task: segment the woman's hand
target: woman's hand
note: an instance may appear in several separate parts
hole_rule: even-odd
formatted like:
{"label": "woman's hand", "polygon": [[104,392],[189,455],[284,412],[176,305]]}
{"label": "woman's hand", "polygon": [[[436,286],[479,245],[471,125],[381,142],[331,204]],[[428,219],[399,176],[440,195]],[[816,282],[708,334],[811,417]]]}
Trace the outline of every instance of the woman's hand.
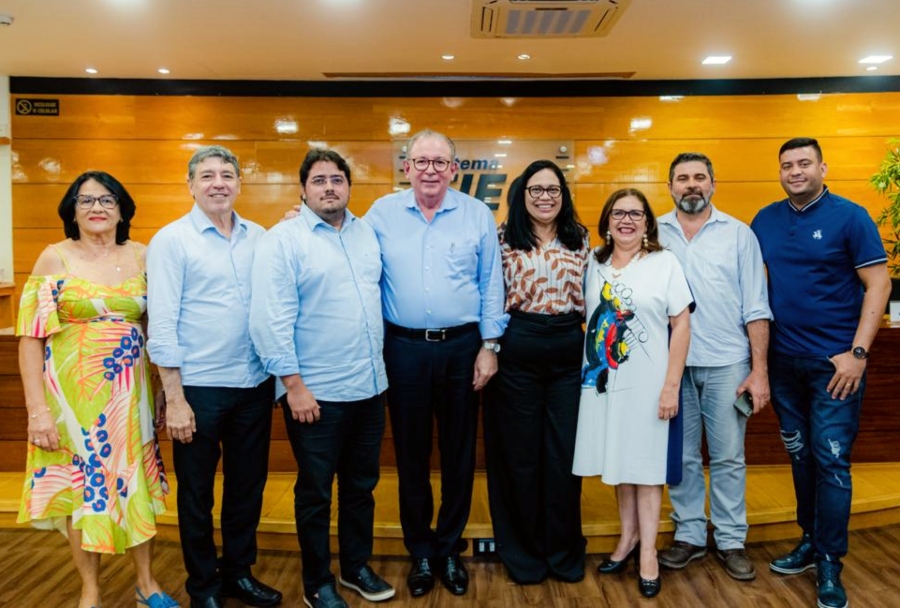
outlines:
{"label": "woman's hand", "polygon": [[37,447],[47,451],[56,451],[59,447],[59,433],[54,420],[50,409],[45,405],[38,407],[36,413],[29,415],[28,428],[28,435],[29,441]]}
{"label": "woman's hand", "polygon": [[658,417],[663,420],[669,420],[675,417],[678,413],[679,397],[679,393],[678,389],[664,388],[661,392],[659,400]]}

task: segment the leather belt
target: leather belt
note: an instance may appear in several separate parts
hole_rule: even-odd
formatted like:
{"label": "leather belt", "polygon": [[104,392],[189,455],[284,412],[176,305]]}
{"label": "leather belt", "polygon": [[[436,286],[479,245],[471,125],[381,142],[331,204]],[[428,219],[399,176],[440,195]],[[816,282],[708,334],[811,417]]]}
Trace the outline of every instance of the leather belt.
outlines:
{"label": "leather belt", "polygon": [[474,322],[447,328],[416,329],[403,327],[386,321],[386,327],[388,331],[396,335],[429,342],[443,342],[450,339],[478,329],[478,323]]}

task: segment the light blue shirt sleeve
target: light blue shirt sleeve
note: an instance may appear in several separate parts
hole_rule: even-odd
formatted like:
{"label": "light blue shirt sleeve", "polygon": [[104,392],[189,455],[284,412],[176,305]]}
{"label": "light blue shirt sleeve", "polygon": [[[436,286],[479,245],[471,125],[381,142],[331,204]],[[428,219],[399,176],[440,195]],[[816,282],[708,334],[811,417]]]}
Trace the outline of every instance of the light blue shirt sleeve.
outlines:
{"label": "light blue shirt sleeve", "polygon": [[180,368],[183,364],[186,348],[179,343],[178,329],[184,278],[184,252],[179,241],[171,228],[162,228],[151,241],[148,247],[146,257],[148,280],[148,352],[153,362],[159,366],[171,368]]}
{"label": "light blue shirt sleeve", "polygon": [[289,279],[298,275],[298,260],[284,244],[280,231],[272,230],[263,237],[257,248],[254,261],[250,318],[250,334],[266,372],[279,378],[300,373],[294,329],[299,309],[299,296],[296,284]]}
{"label": "light blue shirt sleeve", "polygon": [[772,315],[769,305],[765,269],[758,240],[748,226],[741,224],[738,228],[737,241],[739,256],[739,280],[741,284],[742,306],[742,316],[744,325],[757,320],[772,320]]}
{"label": "light blue shirt sleeve", "polygon": [[505,312],[505,291],[502,268],[502,262],[497,230],[492,214],[488,211],[485,219],[486,223],[483,228],[481,246],[479,281],[479,291],[481,295],[481,317],[479,323],[480,332],[483,339],[499,338],[503,335],[509,317]]}

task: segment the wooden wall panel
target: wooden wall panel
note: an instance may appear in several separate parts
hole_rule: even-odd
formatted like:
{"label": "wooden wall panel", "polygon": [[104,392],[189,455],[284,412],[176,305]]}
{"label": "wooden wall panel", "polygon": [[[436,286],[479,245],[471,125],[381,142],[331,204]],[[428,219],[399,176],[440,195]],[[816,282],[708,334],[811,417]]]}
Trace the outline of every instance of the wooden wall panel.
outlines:
{"label": "wooden wall panel", "polygon": [[[627,182],[632,183],[667,182],[670,163],[680,152],[702,152],[712,159],[716,178],[720,185],[724,183],[778,180],[778,150],[787,138],[768,138],[696,139],[684,138],[653,141],[651,146],[646,140],[601,140],[577,141],[575,149],[576,162],[575,181],[581,183]],[[867,180],[875,171],[885,154],[887,141],[883,136],[865,137],[820,137],[819,141],[827,164],[829,181]]]}
{"label": "wooden wall panel", "polygon": [[[411,133],[426,127],[437,128],[459,138],[525,137],[543,139],[628,139],[637,140],[730,138],[741,139],[773,138],[784,139],[804,133],[823,137],[896,136],[900,104],[900,93],[838,93],[804,101],[794,95],[698,96],[668,101],[655,97],[495,98],[283,98],[57,95],[31,97],[60,99],[59,117],[13,116],[13,144],[19,139],[215,140],[226,143],[241,140],[332,140],[389,141],[391,121],[408,123]],[[276,130],[280,121],[296,121],[297,133],[281,134]]]}
{"label": "wooden wall panel", "polygon": [[[13,184],[63,184],[67,186],[85,170],[104,170],[126,184],[185,184],[189,158],[201,146],[216,144],[225,146],[237,156],[241,164],[243,184],[297,184],[299,167],[310,146],[306,141],[219,141],[80,139],[16,139],[13,149]],[[349,162],[354,185],[367,184],[390,184],[393,178],[391,143],[386,141],[364,142],[333,141],[327,143]]]}

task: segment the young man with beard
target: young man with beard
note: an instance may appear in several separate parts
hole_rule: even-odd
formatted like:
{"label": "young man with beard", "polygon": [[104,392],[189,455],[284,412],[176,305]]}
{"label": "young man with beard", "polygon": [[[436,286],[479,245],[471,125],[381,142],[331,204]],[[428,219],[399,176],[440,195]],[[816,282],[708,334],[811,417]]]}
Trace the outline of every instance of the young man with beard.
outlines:
{"label": "young man with beard", "polygon": [[302,556],[303,602],[311,608],[347,608],[348,604],[337,591],[331,568],[330,537],[332,490],[335,474],[338,478],[337,521],[341,585],[374,602],[389,600],[396,591],[367,565],[373,551],[374,491],[379,478],[379,456],[385,421],[383,394],[388,386],[383,357],[383,324],[379,283],[382,269],[378,241],[372,228],[347,210],[351,192],[350,165],[334,150],[314,149],[309,151],[300,167],[301,208],[297,217],[274,226],[261,240],[254,262],[250,331],[265,369],[283,382],[277,391],[284,415],[286,429],[298,467],[295,489],[295,519]]}
{"label": "young man with beard", "polygon": [[715,208],[710,202],[716,186],[711,159],[700,153],[681,153],[671,162],[668,187],[677,208],[659,219],[659,241],[676,255],[682,265],[697,304],[691,319],[691,343],[682,382],[684,433],[682,484],[669,488],[676,528],[674,545],[658,555],[661,565],[678,570],[707,554],[706,491],[700,439],[705,429],[710,459],[710,511],[717,553],[728,574],[739,581],[755,579],[755,568],[743,549],[747,532],[745,495],[746,475],[744,441],[747,418],[733,407],[736,396],[748,391],[756,414],[769,402],[767,356],[770,318],[765,273],[758,241],[747,225]]}

